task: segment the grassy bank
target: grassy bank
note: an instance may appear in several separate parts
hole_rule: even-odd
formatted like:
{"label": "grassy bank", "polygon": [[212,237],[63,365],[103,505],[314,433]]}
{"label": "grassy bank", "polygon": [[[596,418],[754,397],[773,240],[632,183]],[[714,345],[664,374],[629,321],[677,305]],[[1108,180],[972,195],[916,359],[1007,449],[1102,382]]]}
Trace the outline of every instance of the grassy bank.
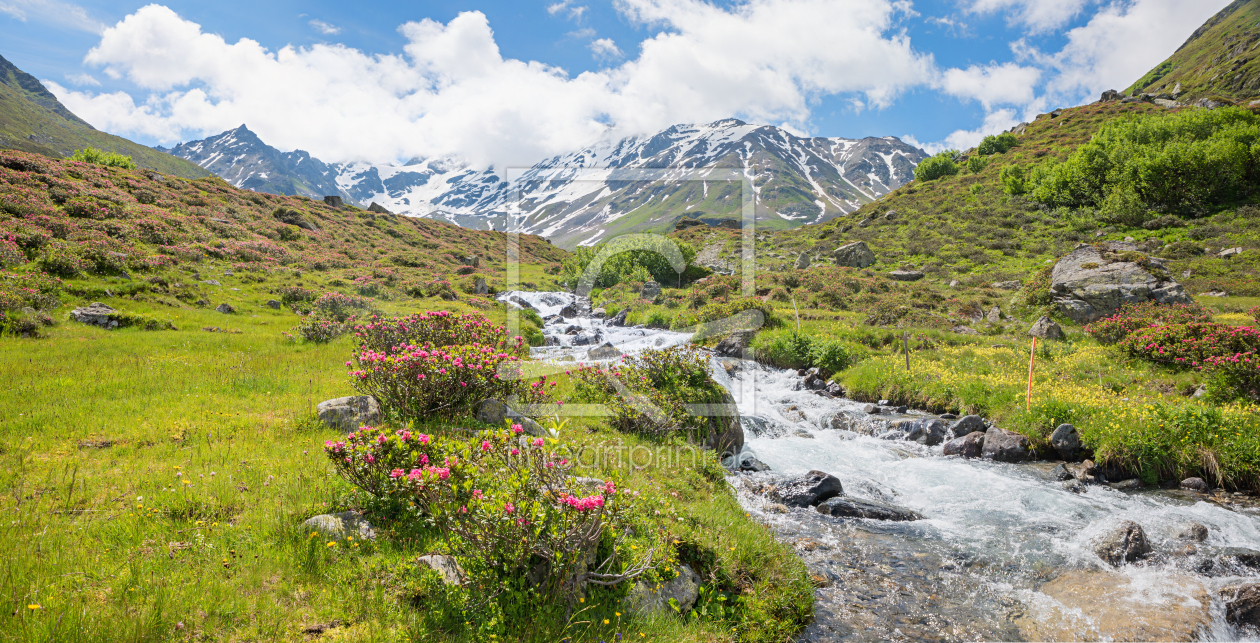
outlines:
{"label": "grassy bank", "polygon": [[[117,308],[170,320],[179,331],[105,330],[62,321],[42,339],[0,338],[0,373],[6,383],[0,410],[0,474],[7,492],[0,501],[4,566],[0,578],[0,641],[222,640],[291,641],[316,639],[355,641],[408,640],[612,640],[615,635],[642,640],[693,641],[781,641],[795,633],[811,613],[812,589],[799,559],[741,511],[712,458],[667,462],[599,461],[582,470],[583,475],[622,477],[624,488],[636,490],[656,524],[668,529],[684,559],[702,572],[705,586],[732,609],[719,618],[634,617],[614,602],[618,594],[594,592],[568,624],[548,625],[510,614],[507,623],[486,624],[472,615],[435,629],[435,613],[454,608],[436,600],[413,561],[439,544],[380,515],[377,540],[328,544],[298,529],[310,515],[363,506],[359,494],[333,473],[321,446],[342,436],[312,420],[315,403],[354,392],[344,375],[351,342],[344,336],[322,345],[290,342],[281,335],[300,320],[294,313],[260,305],[271,295],[260,286],[232,282],[222,290],[239,311],[236,315],[127,299],[103,299]],[[569,425],[561,438],[576,451],[622,445],[658,448],[592,420]],[[434,309],[473,310],[461,302],[405,298],[379,304],[390,314]]]}

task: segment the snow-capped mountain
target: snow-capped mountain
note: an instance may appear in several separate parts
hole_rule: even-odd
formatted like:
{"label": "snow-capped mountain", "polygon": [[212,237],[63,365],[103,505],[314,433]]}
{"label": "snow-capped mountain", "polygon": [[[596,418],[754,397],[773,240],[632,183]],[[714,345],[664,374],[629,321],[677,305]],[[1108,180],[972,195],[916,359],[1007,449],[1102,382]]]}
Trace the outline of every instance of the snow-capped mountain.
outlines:
{"label": "snow-capped mountain", "polygon": [[[927,154],[893,137],[855,139],[798,137],[778,127],[751,125],[733,118],[704,125],[675,125],[653,136],[609,137],[581,150],[548,159],[513,175],[510,183],[497,168],[479,168],[452,157],[414,159],[403,165],[380,165],[367,163],[325,164],[301,151],[282,153],[266,145],[244,126],[212,138],[180,145],[169,152],[197,163],[240,187],[314,197],[333,194],[364,205],[374,201],[395,212],[442,219],[468,227],[505,229],[509,225],[524,232],[544,235],[563,247],[588,244],[626,232],[666,231],[682,216],[711,221],[741,218],[742,182],[710,177],[738,174],[750,183],[758,226],[781,228],[820,222],[854,210],[911,180],[914,168]],[[639,170],[661,170],[662,176],[645,177]]]}

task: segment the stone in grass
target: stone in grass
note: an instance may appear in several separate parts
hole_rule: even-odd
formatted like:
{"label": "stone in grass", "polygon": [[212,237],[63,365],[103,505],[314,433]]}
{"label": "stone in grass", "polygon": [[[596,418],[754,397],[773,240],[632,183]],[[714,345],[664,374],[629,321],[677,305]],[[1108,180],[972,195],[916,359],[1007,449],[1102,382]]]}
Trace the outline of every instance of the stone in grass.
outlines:
{"label": "stone in grass", "polygon": [[843,493],[842,483],[836,477],[821,471],[813,470],[802,476],[785,480],[777,483],[767,496],[772,500],[788,506],[799,507],[815,506],[824,501]]}
{"label": "stone in grass", "polygon": [[512,420],[512,424],[520,424],[526,434],[537,436],[546,435],[546,431],[535,421],[518,413],[502,401],[488,398],[480,402],[477,407],[475,416],[478,421],[500,427],[505,426],[508,419]]}
{"label": "stone in grass", "polygon": [[117,327],[117,322],[109,317],[118,311],[109,306],[100,302],[94,302],[85,307],[76,308],[70,312],[70,318],[74,321],[89,325],[93,325],[105,328]]}
{"label": "stone in grass", "polygon": [[381,421],[381,412],[379,404],[373,396],[348,396],[324,401],[317,406],[317,414],[321,421],[330,428],[348,432],[356,430],[361,426],[374,426]]}
{"label": "stone in grass", "polygon": [[462,585],[467,579],[465,572],[454,557],[434,554],[419,556],[416,563],[429,567],[438,573],[446,585]]}
{"label": "stone in grass", "polygon": [[1028,334],[1034,337],[1053,340],[1062,340],[1065,336],[1061,327],[1047,316],[1042,316],[1031,327]]}
{"label": "stone in grass", "polygon": [[1073,461],[1077,458],[1081,448],[1078,430],[1073,425],[1064,423],[1058,426],[1052,434],[1050,440],[1051,444],[1059,454],[1061,458],[1067,461]]}
{"label": "stone in grass", "polygon": [[279,310],[282,306],[282,302],[278,300],[271,299],[266,302],[266,306],[270,308],[275,310]]}
{"label": "stone in grass", "polygon": [[214,311],[225,314],[233,314],[236,312],[234,307],[227,303],[222,303],[216,307]]}
{"label": "stone in grass", "polygon": [[324,514],[313,516],[302,523],[303,533],[317,532],[339,541],[349,537],[354,537],[370,540],[375,539],[376,535],[371,525],[362,515],[352,511],[346,511],[333,514]]}
{"label": "stone in grass", "polygon": [[629,610],[642,614],[658,613],[668,614],[673,612],[673,604],[676,604],[679,611],[684,614],[692,609],[698,596],[700,578],[689,565],[684,564],[677,567],[678,575],[671,580],[655,585],[640,581],[633,586],[624,600]]}

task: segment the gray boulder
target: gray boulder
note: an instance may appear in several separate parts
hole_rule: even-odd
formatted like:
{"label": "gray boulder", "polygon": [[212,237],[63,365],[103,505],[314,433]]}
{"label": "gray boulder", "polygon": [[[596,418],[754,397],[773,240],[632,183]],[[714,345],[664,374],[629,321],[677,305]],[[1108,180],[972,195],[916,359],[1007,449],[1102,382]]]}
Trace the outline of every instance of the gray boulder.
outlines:
{"label": "gray boulder", "polygon": [[1177,539],[1199,542],[1203,542],[1208,538],[1209,532],[1208,528],[1200,522],[1189,522],[1181,527],[1176,536]]}
{"label": "gray boulder", "polygon": [[662,292],[660,284],[654,281],[649,281],[644,283],[640,293],[640,298],[645,300],[654,301]]}
{"label": "gray boulder", "polygon": [[1022,462],[1030,459],[1029,441],[1026,437],[1017,433],[1001,429],[997,427],[990,427],[985,435],[982,453],[983,458],[1003,462]]}
{"label": "gray boulder", "polygon": [[1179,485],[1181,489],[1186,490],[1195,491],[1201,493],[1206,493],[1210,491],[1210,486],[1204,479],[1197,477],[1191,477],[1183,480]]}
{"label": "gray boulder", "polygon": [[991,323],[997,323],[1001,321],[1002,315],[1001,310],[998,306],[994,306],[985,316],[985,320]]}
{"label": "gray boulder", "polygon": [[733,332],[719,342],[715,347],[714,351],[720,356],[742,358],[745,351],[751,342],[755,334],[755,331],[747,330],[742,330]]}
{"label": "gray boulder", "polygon": [[222,303],[214,309],[217,312],[224,314],[235,314],[235,308],[229,304],[225,303]]}
{"label": "gray boulder", "polygon": [[475,416],[478,421],[500,427],[505,427],[509,419],[515,424],[520,424],[526,434],[537,436],[546,435],[546,431],[535,421],[517,412],[505,403],[499,400],[488,398],[479,403],[476,410]]}
{"label": "gray boulder", "polygon": [[117,322],[109,317],[118,311],[105,304],[98,302],[93,302],[87,306],[73,309],[69,315],[71,320],[81,323],[98,326],[104,328],[113,328],[117,326]]}
{"label": "gray boulder", "polygon": [[843,493],[842,483],[836,477],[821,471],[814,470],[800,477],[785,480],[777,483],[767,496],[772,500],[791,507],[802,507],[815,506],[822,502],[837,496]]}
{"label": "gray boulder", "polygon": [[590,317],[596,319],[603,319],[607,317],[606,309],[602,308],[595,308],[591,310]]}
{"label": "gray boulder", "polygon": [[1069,461],[1075,460],[1081,448],[1081,445],[1078,430],[1073,425],[1064,423],[1058,426],[1052,434],[1050,440],[1051,444],[1063,459]]}
{"label": "gray boulder", "polygon": [[680,612],[685,613],[691,610],[698,596],[698,590],[701,579],[689,565],[678,565],[678,575],[672,580],[656,585],[650,585],[643,581],[637,582],[630,590],[625,599],[628,609],[639,614],[666,614],[673,613],[672,601],[676,603]]}
{"label": "gray boulder", "polygon": [[1146,556],[1151,550],[1150,544],[1142,527],[1134,522],[1126,520],[1098,535],[1091,541],[1090,546],[1094,553],[1111,565],[1118,566],[1126,562],[1132,562]]}
{"label": "gray boulder", "polygon": [[1191,299],[1180,284],[1172,280],[1162,260],[1150,257],[1138,251],[1134,244],[1113,242],[1095,245],[1082,245],[1058,261],[1051,272],[1051,289],[1055,303],[1062,312],[1076,323],[1089,323],[1114,313],[1123,305],[1152,301],[1168,304],[1190,303]]}
{"label": "gray boulder", "polygon": [[359,514],[351,510],[334,514],[323,514],[314,516],[303,522],[302,527],[303,533],[317,532],[325,536],[340,541],[349,536],[368,540],[375,539],[376,535],[370,523]]}
{"label": "gray boulder", "polygon": [[982,457],[983,451],[985,433],[981,432],[974,432],[962,437],[955,438],[945,443],[943,449],[943,456],[957,455],[967,459]]}
{"label": "gray boulder", "polygon": [[987,427],[982,417],[975,415],[968,415],[959,419],[950,426],[950,430],[955,437],[962,437],[972,433],[986,431]]}
{"label": "gray boulder", "polygon": [[907,430],[905,440],[914,441],[927,446],[935,446],[944,442],[948,435],[948,423],[940,419],[918,420],[902,426]]}
{"label": "gray boulder", "polygon": [[772,470],[770,466],[754,457],[750,454],[740,454],[738,470],[748,472],[763,472]]}
{"label": "gray boulder", "polygon": [[817,512],[835,517],[845,517],[892,521],[908,521],[921,520],[923,516],[914,511],[890,505],[864,500],[860,500],[849,497],[837,496],[823,502],[816,507]]}
{"label": "gray boulder", "polygon": [[588,351],[588,358],[596,360],[613,359],[622,355],[622,351],[614,346],[609,342],[605,342],[604,344]]}
{"label": "gray boulder", "polygon": [[381,422],[381,410],[378,402],[371,396],[348,396],[324,401],[317,405],[317,413],[320,420],[330,428],[347,432],[356,430],[361,426],[375,426]]}
{"label": "gray boulder", "polygon": [[923,272],[911,270],[894,270],[889,273],[889,275],[892,279],[900,281],[916,281],[921,279],[925,276]]}
{"label": "gray boulder", "polygon": [[807,269],[810,265],[811,261],[808,253],[802,252],[795,261],[794,268],[798,270],[802,270]]}
{"label": "gray boulder", "polygon": [[488,286],[485,279],[482,277],[476,277],[474,283],[474,294],[479,295],[488,295]]}
{"label": "gray boulder", "polygon": [[270,308],[275,310],[279,310],[282,306],[282,302],[277,300],[271,299],[266,302],[266,306]]}
{"label": "gray boulder", "polygon": [[1093,461],[1088,459],[1078,463],[1070,463],[1065,465],[1065,469],[1077,480],[1083,483],[1095,483],[1099,482],[1098,477],[1099,473],[1098,469]]}
{"label": "gray boulder", "polygon": [[627,309],[622,309],[610,319],[606,320],[605,324],[608,326],[617,327],[624,327],[626,324],[626,320],[629,310]]}
{"label": "gray boulder", "polygon": [[865,243],[866,242],[859,241],[839,246],[833,253],[833,257],[837,265],[841,266],[859,268],[865,268],[874,264],[876,260],[875,255]]}
{"label": "gray boulder", "polygon": [[602,334],[597,330],[593,331],[587,331],[581,332],[574,336],[572,343],[573,346],[586,346],[598,344],[602,338]]}
{"label": "gray boulder", "polygon": [[465,572],[454,557],[433,554],[418,557],[417,563],[432,569],[440,575],[446,585],[462,585],[467,579]]}
{"label": "gray boulder", "polygon": [[1042,316],[1031,327],[1028,334],[1034,337],[1045,339],[1058,340],[1062,340],[1065,336],[1061,327],[1047,316]]}
{"label": "gray boulder", "polygon": [[997,282],[992,284],[992,288],[1003,290],[1018,290],[1022,285],[1020,281],[1014,280],[1016,281],[1009,281]]}

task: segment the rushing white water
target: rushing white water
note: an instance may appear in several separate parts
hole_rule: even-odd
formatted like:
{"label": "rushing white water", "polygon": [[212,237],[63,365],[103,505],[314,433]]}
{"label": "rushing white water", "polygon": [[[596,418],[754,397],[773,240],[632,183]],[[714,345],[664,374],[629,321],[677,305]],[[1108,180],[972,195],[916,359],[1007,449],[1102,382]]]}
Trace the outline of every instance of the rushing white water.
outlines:
{"label": "rushing white water", "polygon": [[[1076,494],[1050,476],[1051,463],[1009,464],[941,456],[941,448],[889,440],[829,428],[829,419],[839,411],[860,412],[861,404],[802,390],[797,373],[744,361],[714,359],[713,376],[735,396],[746,430],[745,452],[768,464],[773,472],[731,476],[743,504],[787,540],[804,544],[801,553],[813,574],[837,581],[831,588],[818,590],[817,621],[801,639],[813,641],[900,638],[943,640],[1076,637],[1106,640],[1140,637],[1169,638],[1189,626],[1198,640],[1260,640],[1255,634],[1227,625],[1217,589],[1258,575],[1242,566],[1211,565],[1225,548],[1260,550],[1260,512],[1231,505],[1236,497],[1208,497],[1175,490],[1121,491],[1095,484]],[[756,486],[812,470],[822,470],[842,480],[846,495],[897,505],[919,512],[924,520],[900,523],[834,519],[806,509],[771,508]],[[589,346],[574,347],[564,329],[572,325],[600,335],[624,353],[685,343],[689,335],[641,328],[616,328],[580,315],[543,329],[562,344],[535,351],[544,359],[582,359]],[[1092,537],[1121,520],[1131,520],[1143,526],[1154,552],[1146,561],[1113,569],[1087,546]],[[567,293],[507,293],[500,298],[520,297],[546,318],[576,301]],[[1193,555],[1176,554],[1187,546],[1176,534],[1192,521],[1206,525],[1210,534]],[[1050,580],[1063,574],[1076,574],[1075,598],[1055,589]],[[1112,611],[1095,618],[1098,603]]]}
{"label": "rushing white water", "polygon": [[[520,308],[518,301],[527,303],[545,320],[544,333],[554,345],[534,348],[532,352],[533,358],[550,361],[577,361],[586,362],[601,361],[588,355],[591,350],[608,343],[620,350],[614,358],[624,354],[634,354],[649,348],[661,349],[686,343],[690,340],[692,334],[672,331],[607,325],[605,319],[594,319],[589,316],[589,303],[569,293],[511,291],[499,295],[498,299]],[[565,318],[560,315],[563,308],[573,305],[585,313]],[[591,342],[584,345],[575,345],[578,335],[565,333],[575,327]]]}

